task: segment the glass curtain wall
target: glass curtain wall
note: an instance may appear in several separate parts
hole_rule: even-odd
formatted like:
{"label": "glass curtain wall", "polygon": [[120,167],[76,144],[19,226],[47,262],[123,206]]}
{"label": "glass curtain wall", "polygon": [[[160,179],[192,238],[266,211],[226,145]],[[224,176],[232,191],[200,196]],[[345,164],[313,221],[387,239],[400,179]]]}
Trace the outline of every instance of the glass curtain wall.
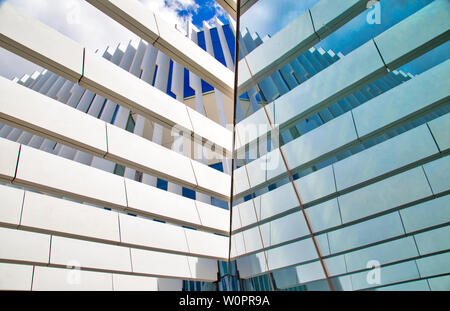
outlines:
{"label": "glass curtain wall", "polygon": [[270,0],[249,1],[241,0],[240,17],[238,24],[238,58],[234,143],[232,217],[230,258],[236,262],[243,290],[450,290],[450,158],[448,154],[450,143],[450,68],[449,53],[450,2],[446,0],[377,1],[333,0],[278,1]]}

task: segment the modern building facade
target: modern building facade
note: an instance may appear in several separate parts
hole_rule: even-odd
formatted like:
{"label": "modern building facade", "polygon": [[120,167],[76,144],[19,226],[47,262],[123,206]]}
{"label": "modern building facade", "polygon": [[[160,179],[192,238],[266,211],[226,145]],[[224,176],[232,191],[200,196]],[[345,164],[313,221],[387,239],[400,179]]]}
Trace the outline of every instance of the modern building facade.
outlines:
{"label": "modern building facade", "polygon": [[[0,77],[0,181],[0,290],[445,290],[450,290],[450,159],[448,155],[450,143],[450,62],[446,60],[429,65],[419,74],[404,73],[402,67],[449,43],[450,3],[446,0],[430,1],[369,37],[359,36],[354,47],[321,48],[335,35],[372,10],[367,0],[316,1],[274,36],[262,38],[238,23],[207,25],[201,31],[190,24],[185,33],[167,24],[136,0],[87,1],[143,39],[95,53],[22,13],[7,3],[0,4],[0,46],[47,69],[12,81]],[[238,11],[236,1],[217,1],[236,19],[237,14],[251,14],[258,1],[242,1]]]}

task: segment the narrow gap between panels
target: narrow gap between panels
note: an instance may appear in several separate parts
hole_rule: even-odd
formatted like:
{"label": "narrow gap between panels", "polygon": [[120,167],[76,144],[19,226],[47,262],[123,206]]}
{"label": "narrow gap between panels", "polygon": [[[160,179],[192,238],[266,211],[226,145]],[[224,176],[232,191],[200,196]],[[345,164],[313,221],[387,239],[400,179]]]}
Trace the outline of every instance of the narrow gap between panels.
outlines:
{"label": "narrow gap between panels", "polygon": [[[275,288],[272,277],[270,277],[270,271],[266,249],[260,226],[256,208],[254,200],[254,193],[251,198],[253,209],[254,214],[257,221],[257,226],[260,239],[261,240],[262,250],[264,257],[267,270],[267,273],[269,273],[269,278],[271,289],[274,290]],[[256,81],[252,73],[249,65],[245,56],[245,53],[241,47],[242,56],[246,66],[249,71],[251,79],[262,101],[263,98],[260,91]],[[248,183],[251,189],[250,178],[248,172],[247,166],[244,165],[246,175]],[[265,108],[264,103],[262,108],[265,112],[268,119],[269,124],[273,127],[270,119]],[[237,37],[236,41],[239,42],[239,38],[240,30],[237,26]],[[238,73],[236,71],[235,75],[237,80]],[[275,138],[277,144],[278,142],[278,138]],[[236,44],[237,47],[240,47],[240,44]],[[237,95],[235,99],[236,101]],[[245,238],[244,243],[245,245]],[[236,90],[237,93],[237,89]]]}
{"label": "narrow gap between panels", "polygon": [[157,37],[152,44],[154,46],[157,42],[160,37],[160,33],[159,26],[157,20],[156,15],[153,11],[153,15],[155,22],[158,33],[157,32]]}
{"label": "narrow gap between panels", "polygon": [[238,96],[238,67],[239,63],[238,59],[239,53],[239,41],[240,15],[240,6],[241,0],[237,0],[236,24],[234,60],[234,71],[233,108],[233,120],[232,135],[231,158],[231,187],[230,191],[229,212],[230,217],[229,234],[229,238],[228,261],[227,260],[228,267],[228,271],[231,271],[231,267],[230,260],[231,256],[232,238],[232,219],[233,203],[234,173],[235,155],[234,157],[235,149],[235,145],[236,133],[235,129],[236,123],[236,116]]}
{"label": "narrow gap between panels", "polygon": [[322,40],[316,30],[313,18],[312,13],[310,9],[308,9],[308,10],[310,17],[311,22],[313,29],[314,33],[317,37],[319,40],[320,41]]}
{"label": "narrow gap between panels", "polygon": [[22,199],[22,203],[20,215],[19,223],[17,227],[18,229],[21,225],[22,218],[23,212],[23,211],[25,200],[26,191],[24,190],[23,196]]}
{"label": "narrow gap between panels", "polygon": [[389,73],[390,71],[390,70],[385,61],[377,45],[375,40],[373,38],[372,40],[382,61],[384,65],[388,71]]}
{"label": "narrow gap between panels", "polygon": [[428,177],[426,173],[423,164],[421,167],[427,181],[427,183],[433,196],[437,195],[434,192]]}
{"label": "narrow gap between panels", "polygon": [[77,84],[79,85],[81,81],[84,76],[85,66],[85,57],[86,49],[87,48],[83,47],[83,53],[82,64],[82,68],[81,77],[77,80]]}
{"label": "narrow gap between panels", "polygon": [[105,126],[106,143],[106,152],[103,157],[105,160],[108,155],[109,153],[109,147],[108,130],[108,126],[106,122],[104,122]]}
{"label": "narrow gap between panels", "polygon": [[50,234],[49,253],[49,257],[47,266],[49,266],[51,263],[51,256],[52,246],[52,242],[53,234]]}
{"label": "narrow gap between panels", "polygon": [[120,218],[120,213],[117,213],[118,227],[119,239],[119,243],[122,243],[121,233]]}
{"label": "narrow gap between panels", "polygon": [[19,148],[16,164],[14,175],[12,181],[11,179],[11,184],[13,184],[16,178],[17,173],[18,169],[19,163],[21,153],[22,143],[21,145],[20,143]]}
{"label": "narrow gap between panels", "polygon": [[31,280],[31,284],[30,291],[34,290],[33,289],[33,285],[34,279],[35,270],[36,266],[34,265],[33,264],[32,275]]}
{"label": "narrow gap between panels", "polygon": [[430,133],[437,148],[440,154],[441,152],[442,154],[442,151],[439,146],[439,144],[438,144],[434,135],[430,127],[428,122],[427,121],[426,125]]}

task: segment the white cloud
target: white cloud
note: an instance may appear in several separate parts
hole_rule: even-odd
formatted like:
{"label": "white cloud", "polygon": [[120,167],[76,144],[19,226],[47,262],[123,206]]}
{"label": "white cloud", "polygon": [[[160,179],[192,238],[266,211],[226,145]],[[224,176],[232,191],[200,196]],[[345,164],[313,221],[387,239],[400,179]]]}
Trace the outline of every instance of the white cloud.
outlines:
{"label": "white cloud", "polygon": [[135,35],[85,1],[81,0],[71,0],[67,1],[53,0],[9,0],[8,2],[32,17],[53,28],[63,34],[92,50],[104,48],[107,46],[115,47],[120,43],[128,43],[130,39],[138,39]]}
{"label": "white cloud", "polygon": [[210,0],[210,1],[206,3],[206,5],[215,10],[215,15],[207,21],[206,22],[208,25],[213,27],[216,26],[215,23],[216,18],[218,18],[222,17],[222,20],[229,20],[229,14],[214,0]]}
{"label": "white cloud", "polygon": [[[192,18],[194,12],[195,14],[200,6],[193,0],[139,0],[170,24],[179,26],[179,29],[186,29],[187,24]],[[180,15],[180,12],[183,12],[183,15]]]}

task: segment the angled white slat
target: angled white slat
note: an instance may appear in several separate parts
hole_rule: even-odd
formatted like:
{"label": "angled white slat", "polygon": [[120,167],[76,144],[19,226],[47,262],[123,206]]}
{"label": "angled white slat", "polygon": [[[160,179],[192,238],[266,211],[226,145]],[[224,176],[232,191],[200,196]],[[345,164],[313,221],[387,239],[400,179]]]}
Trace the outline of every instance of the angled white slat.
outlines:
{"label": "angled white slat", "polygon": [[[424,198],[430,198],[433,194],[425,176],[426,168],[432,165],[439,166],[442,168],[439,173],[443,171],[442,176],[448,174],[448,169],[439,162],[446,161],[450,163],[445,157],[426,164],[422,167],[417,167],[355,191],[339,197],[339,208],[343,223],[363,219],[368,216],[400,207],[405,204],[412,204]],[[255,227],[242,232],[246,243],[246,251],[247,253],[263,248]],[[294,226],[287,226],[289,229],[283,232],[284,226],[279,229],[271,229],[278,233],[272,237],[268,236],[265,237],[265,248],[282,236],[281,242],[286,242],[285,240],[301,236],[301,233],[295,233]],[[261,226],[263,238],[270,228],[276,227],[276,221],[282,221],[286,225],[286,220],[292,221],[294,213]],[[354,246],[365,242],[354,239],[345,246],[346,242],[337,238],[333,242],[343,248]],[[315,210],[315,207],[307,209],[310,220],[314,222],[318,214],[310,214],[311,209]],[[340,235],[352,226],[341,229],[337,229],[332,235]],[[447,185],[439,190],[441,191],[448,191],[449,187]],[[397,231],[403,231],[399,221],[397,227]],[[339,224],[329,224],[328,229]],[[363,222],[357,226],[364,226]],[[365,237],[366,241],[372,239]],[[394,212],[395,218],[399,217]],[[364,209],[359,208],[364,205]],[[330,210],[325,212],[329,214]],[[441,223],[445,223],[445,219]]]}
{"label": "angled white slat", "polygon": [[[186,111],[184,105],[130,73],[117,66],[114,66],[111,62],[100,56],[86,50],[84,65],[84,74],[80,81],[80,85],[89,89],[117,103],[125,106],[146,117],[149,117],[172,126],[177,124],[186,131],[193,131]],[[152,98],[151,102],[148,98]]]}
{"label": "angled white slat", "polygon": [[[234,76],[233,72],[224,66],[213,57],[209,55],[193,42],[168,24],[162,19],[136,0],[106,0],[96,1],[86,0],[91,4],[136,34],[146,40],[162,51],[174,60],[202,78],[219,90],[232,97],[233,93]],[[149,11],[144,13],[141,11]]]}
{"label": "angled white slat", "polygon": [[127,204],[123,178],[70,160],[22,145],[21,148],[20,158],[14,183],[18,185],[28,186],[32,188],[57,194],[61,194],[96,204],[123,209]]}
{"label": "angled white slat", "polygon": [[[223,127],[204,116],[196,114],[195,111],[163,92],[151,86],[146,82],[123,70],[118,67],[114,66],[107,60],[86,50],[84,66],[84,74],[80,81],[80,85],[85,87],[130,109],[147,118],[163,124],[168,127],[173,127],[187,133],[193,133],[195,139],[201,141],[205,141],[218,146],[223,149],[225,153],[230,154],[232,136],[231,131]],[[199,122],[203,125],[200,126],[194,122]]]}
{"label": "angled white slat", "polygon": [[447,60],[406,82],[374,98],[362,105],[355,108],[352,111],[358,136],[365,139],[379,134],[387,129],[425,113],[437,105],[444,104],[449,101],[450,95],[450,77],[448,73],[450,69],[450,60]]}
{"label": "angled white slat", "polygon": [[[109,62],[105,59],[86,50],[75,42],[43,24],[21,13],[8,4],[4,3],[0,6],[1,21],[0,28],[0,45],[69,79],[74,82],[80,81],[81,85],[138,113],[147,118],[160,122],[169,127],[177,126],[178,129],[187,132],[190,136],[193,130],[189,114],[190,108],[179,102],[128,72]],[[226,132],[224,140],[223,127],[213,122],[208,122],[208,118],[203,116],[199,118],[205,121],[208,126],[201,128],[194,138],[199,138],[213,145],[217,145],[229,154],[231,153],[231,142],[232,138],[231,131]],[[10,29],[26,29],[31,22],[33,33],[26,31],[15,32]],[[213,138],[215,132],[220,138],[220,143],[205,137]],[[78,68],[74,75],[74,67]],[[44,42],[43,48],[39,46]],[[189,39],[184,38],[193,44]]]}
{"label": "angled white slat", "polygon": [[86,152],[93,155],[102,157],[120,164],[151,174],[169,181],[178,183],[192,189],[197,189],[228,201],[230,185],[230,176],[199,163],[171,150],[86,114],[69,106],[65,105],[4,78],[0,78],[0,91],[3,95],[0,99],[0,120],[11,125]]}
{"label": "angled white slat", "polygon": [[103,156],[107,153],[106,136],[106,124],[102,121],[90,116],[83,112],[61,103],[46,96],[1,77],[0,78],[0,91],[3,95],[0,99],[0,119],[15,127],[19,127],[29,132],[57,141],[75,148],[80,148],[89,152],[97,156]]}

